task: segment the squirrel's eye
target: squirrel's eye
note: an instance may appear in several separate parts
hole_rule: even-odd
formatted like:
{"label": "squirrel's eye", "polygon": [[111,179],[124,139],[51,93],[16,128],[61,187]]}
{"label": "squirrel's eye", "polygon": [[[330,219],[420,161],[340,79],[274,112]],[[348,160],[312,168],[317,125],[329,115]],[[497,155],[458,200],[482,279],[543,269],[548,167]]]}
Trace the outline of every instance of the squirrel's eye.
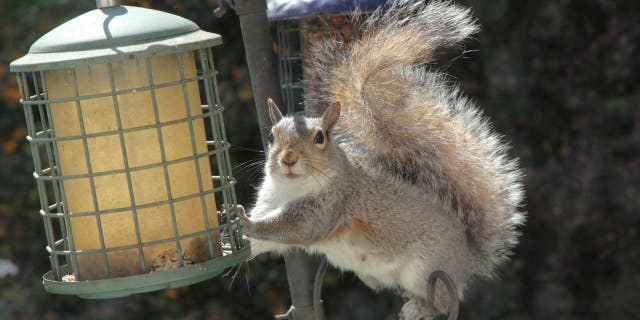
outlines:
{"label": "squirrel's eye", "polygon": [[269,132],[267,138],[269,144],[273,144],[274,140],[274,136],[272,132]]}
{"label": "squirrel's eye", "polygon": [[315,137],[314,138],[314,143],[319,144],[325,143],[324,142],[324,136],[322,131],[318,131]]}

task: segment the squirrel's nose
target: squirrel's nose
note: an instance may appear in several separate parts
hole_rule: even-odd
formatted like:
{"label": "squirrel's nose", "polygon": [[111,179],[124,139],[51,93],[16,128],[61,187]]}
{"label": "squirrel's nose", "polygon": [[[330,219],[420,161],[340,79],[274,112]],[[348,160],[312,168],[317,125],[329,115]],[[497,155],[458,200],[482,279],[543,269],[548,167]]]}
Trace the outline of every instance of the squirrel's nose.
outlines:
{"label": "squirrel's nose", "polygon": [[297,153],[291,150],[286,150],[281,153],[280,157],[282,164],[283,164],[290,167],[296,164],[298,160],[298,156]]}

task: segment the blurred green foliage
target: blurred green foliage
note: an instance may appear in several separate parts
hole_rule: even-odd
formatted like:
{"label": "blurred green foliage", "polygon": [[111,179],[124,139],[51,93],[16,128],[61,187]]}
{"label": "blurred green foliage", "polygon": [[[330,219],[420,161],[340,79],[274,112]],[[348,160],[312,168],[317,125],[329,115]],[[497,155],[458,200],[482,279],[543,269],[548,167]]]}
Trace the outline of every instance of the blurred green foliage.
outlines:
{"label": "blurred green foliage", "polygon": [[[513,259],[497,271],[496,279],[476,281],[462,306],[460,319],[640,319],[640,233],[640,22],[640,2],[633,0],[578,0],[544,1],[470,0],[458,1],[473,8],[484,30],[466,45],[467,52],[444,57],[442,64],[468,95],[475,99],[513,146],[511,154],[519,158],[526,173],[526,209],[530,215]],[[94,7],[91,1],[55,0],[5,0],[0,6],[0,120],[0,259],[9,259],[19,267],[19,274],[0,278],[0,319],[135,319],[145,317],[161,319],[268,319],[290,306],[283,261],[265,256],[231,270],[228,275],[187,287],[131,296],[125,299],[94,301],[44,293],[40,276],[49,269],[44,236],[28,146],[24,138],[24,121],[14,77],[8,71],[8,63],[27,52],[30,44],[53,27]],[[204,29],[223,35],[224,45],[214,50],[229,139],[234,146],[231,159],[238,167],[238,194],[243,204],[250,204],[261,175],[260,167],[243,164],[261,159],[258,131],[238,22],[232,11],[219,20],[212,15],[216,1],[188,0],[132,0],[125,3],[171,12],[192,20]],[[352,274],[331,270],[325,280],[323,297],[328,319],[395,319],[402,302],[399,297],[390,292],[374,293],[363,286]]]}

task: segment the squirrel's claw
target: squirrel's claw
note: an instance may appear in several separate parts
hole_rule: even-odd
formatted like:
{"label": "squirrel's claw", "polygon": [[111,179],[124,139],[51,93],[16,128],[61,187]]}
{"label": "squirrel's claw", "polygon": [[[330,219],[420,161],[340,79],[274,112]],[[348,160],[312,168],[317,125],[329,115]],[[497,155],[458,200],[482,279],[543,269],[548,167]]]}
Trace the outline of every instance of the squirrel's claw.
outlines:
{"label": "squirrel's claw", "polygon": [[241,205],[237,205],[237,209],[238,209],[237,215],[241,218],[247,218],[245,210],[243,206]]}
{"label": "squirrel's claw", "polygon": [[254,224],[246,214],[246,213],[243,207],[239,206],[238,207],[238,211],[237,215],[240,220],[240,224],[241,224],[243,229],[243,233],[247,236],[251,237],[255,230],[255,226]]}

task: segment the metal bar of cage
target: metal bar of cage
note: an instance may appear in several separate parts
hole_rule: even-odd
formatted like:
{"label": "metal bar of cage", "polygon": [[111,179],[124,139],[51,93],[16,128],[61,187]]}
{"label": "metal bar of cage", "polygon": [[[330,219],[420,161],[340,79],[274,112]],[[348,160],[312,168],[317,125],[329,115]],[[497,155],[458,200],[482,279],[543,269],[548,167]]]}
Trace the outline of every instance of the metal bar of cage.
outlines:
{"label": "metal bar of cage", "polygon": [[[286,60],[286,56],[290,53],[283,49],[288,47],[279,47],[278,54],[278,58],[279,62],[278,67],[280,84],[282,92],[283,101],[285,105],[287,115],[293,113],[293,108],[292,104],[290,100],[290,91],[287,85],[286,77],[282,75],[289,75],[289,66]],[[278,21],[277,24],[278,28],[277,37],[277,44],[284,43],[288,38],[288,32],[282,32],[281,24],[287,23]]]}
{"label": "metal bar of cage", "polygon": [[[117,213],[129,210],[129,207],[121,207],[123,208],[118,208],[95,211],[73,212],[73,217],[79,217],[92,215],[97,214],[103,214]],[[136,208],[141,209],[149,208],[155,206],[167,204],[172,200],[164,200],[160,201],[152,202],[136,206]],[[211,190],[205,191],[202,194],[207,195],[226,189],[231,188],[231,181],[225,185],[220,186],[215,188]],[[187,195],[179,197],[172,198],[177,202],[194,198],[199,196],[201,193],[195,193],[193,194]],[[70,217],[71,213],[43,213],[42,216],[45,217]],[[199,156],[208,155],[210,152],[199,154]],[[169,162],[169,164],[181,162],[177,160],[175,161]],[[48,206],[50,209],[57,204],[52,204],[54,205]],[[143,166],[138,168],[144,168]]]}
{"label": "metal bar of cage", "polygon": [[[59,205],[53,206],[47,206],[46,191],[40,191],[46,189],[44,182],[38,180],[38,172],[43,172],[47,169],[42,169],[41,160],[37,143],[32,143],[34,152],[34,161],[36,170],[33,175],[37,182],[41,196],[42,207],[45,212],[50,209],[58,210]],[[27,127],[35,128],[35,123],[33,114],[29,108],[29,106],[23,103],[23,105],[27,114]],[[37,100],[42,98],[44,94],[39,92],[36,89],[34,95],[30,95],[27,82],[24,82],[23,85],[26,89],[23,97],[32,96]],[[51,260],[54,264],[54,269],[59,277],[61,278],[59,264],[58,256],[54,255]],[[59,242],[54,239],[52,241],[48,241],[47,251],[50,252],[54,251]],[[52,234],[48,238],[53,237],[52,226],[50,219],[44,219],[45,227],[45,231],[49,230]],[[61,200],[65,197],[64,191],[61,189],[60,197],[56,197],[56,201]],[[65,231],[71,228],[65,218],[64,224],[65,226]],[[77,261],[74,259],[70,259],[72,264],[75,266]],[[27,140],[32,141],[29,138],[35,133],[31,132],[27,138]],[[50,163],[48,167],[52,173],[53,166]],[[70,239],[68,243],[73,247],[73,239]],[[27,73],[23,73],[22,79],[26,79]],[[57,152],[55,152],[54,155],[57,161]],[[51,185],[58,186],[55,182]],[[56,202],[56,204],[62,204],[62,202]],[[42,101],[37,104],[41,106]],[[34,83],[37,83],[34,77]]]}
{"label": "metal bar of cage", "polygon": [[[205,230],[203,231],[194,232],[190,233],[186,233],[173,237],[158,240],[146,241],[142,244],[137,244],[118,246],[109,247],[104,249],[92,249],[82,250],[82,253],[87,255],[92,254],[107,252],[107,253],[132,249],[137,249],[141,245],[144,247],[151,246],[159,244],[163,244],[171,242],[178,240],[183,240],[192,238],[198,236],[205,235],[210,231]],[[52,253],[59,254],[68,254],[71,252],[68,250],[56,250]],[[224,225],[217,228],[221,229],[229,225]]]}
{"label": "metal bar of cage", "polygon": [[[226,139],[226,131],[221,116],[209,118],[211,125],[214,142],[218,144],[218,147],[225,148],[229,148],[228,143],[225,147]],[[231,171],[229,153],[225,153],[225,159],[217,158],[220,179],[223,184],[228,183],[235,183],[234,179],[228,180],[231,176],[226,173]],[[232,219],[237,219],[237,212],[231,209],[230,204],[237,204],[237,199],[235,193],[229,194],[223,193],[223,206],[227,211],[225,217],[227,223]],[[216,78],[212,77],[209,81],[208,85],[213,85],[213,96],[210,91],[204,91],[208,105],[219,106],[220,100],[218,87]],[[211,48],[204,50],[200,50],[200,56],[201,68],[205,71],[209,72],[215,68]],[[236,223],[235,228],[231,227],[228,233],[230,238],[231,246],[235,248],[240,245],[241,226]],[[218,115],[222,112],[222,108],[220,107]],[[232,208],[237,208],[237,206]]]}
{"label": "metal bar of cage", "polygon": [[[209,213],[206,205],[206,201],[204,197],[201,197],[201,203],[204,222],[205,226],[205,230],[209,230],[211,228],[209,222]],[[200,163],[199,159],[194,161],[196,168],[196,174],[198,181],[198,186],[201,193],[205,192],[203,185],[201,174]],[[192,148],[194,157],[198,153],[193,126],[193,122],[189,122],[189,126],[191,135]],[[213,241],[213,239],[210,232],[206,232],[207,243],[209,254],[212,258],[215,255]],[[187,117],[191,117],[191,110],[190,105],[186,102]],[[181,67],[180,70],[180,78],[184,81],[185,75]],[[185,96],[186,101],[188,101],[187,96],[186,88],[186,84],[182,86]],[[179,60],[180,64],[182,64],[182,58],[180,55]],[[208,108],[206,109],[203,108],[202,112],[208,112]],[[205,67],[201,65],[201,69],[202,71]],[[205,86],[209,88],[206,82]],[[197,52],[195,55],[198,56]],[[205,77],[205,82],[207,81]]]}
{"label": "metal bar of cage", "polygon": [[[129,169],[129,162],[126,147],[121,115],[118,100],[118,96],[114,94],[113,97],[114,110],[116,115],[117,129],[118,127],[121,149],[123,157],[124,170],[126,175],[129,192],[129,196],[132,206],[132,212],[137,243],[138,245],[138,254],[140,255],[141,269],[143,272],[147,269],[144,252],[141,245],[142,242],[140,228],[138,218],[138,212],[136,206],[136,202],[133,190],[133,186],[131,172]],[[113,69],[113,62],[107,63],[111,90],[112,93],[116,91],[115,79]]]}
{"label": "metal bar of cage", "polygon": [[[223,108],[220,103],[219,91],[217,83],[215,66],[211,48],[199,49],[202,72],[211,75],[203,79],[206,87],[214,90],[205,90],[205,94],[208,112],[212,114],[209,118],[210,126],[214,142],[218,144],[216,148],[222,150],[228,150],[231,145],[227,142],[226,131],[222,117]],[[227,210],[223,220],[219,222],[226,230],[233,229],[236,233],[228,231],[229,236],[230,248],[234,251],[242,248],[241,229],[236,212],[238,206],[236,193],[233,187],[237,181],[231,176],[231,164],[229,152],[223,152],[220,156],[216,156],[218,173],[218,179],[223,189],[222,193],[223,197],[223,210]]]}
{"label": "metal bar of cage", "polygon": [[[191,117],[191,109],[186,82],[182,82],[182,88],[185,104],[186,113],[187,117]],[[195,139],[195,131],[193,125],[193,121],[188,122],[191,141],[192,150],[194,155],[198,153],[197,146]],[[199,189],[200,193],[204,192],[200,166],[200,161],[196,160],[195,159],[194,163],[196,171],[196,175]],[[178,67],[181,81],[185,79],[184,70],[184,64],[182,54],[177,54],[178,63]],[[208,229],[208,218],[205,198],[201,196],[201,204],[203,211],[203,216],[205,225],[205,229]],[[213,256],[213,246],[212,246],[208,236],[208,240],[210,251],[210,255]],[[180,254],[179,256],[180,260],[182,257]]]}
{"label": "metal bar of cage", "polygon": [[[32,112],[30,111],[28,106],[24,105],[23,108],[25,115],[27,131],[28,136],[35,134],[36,130]],[[44,218],[44,222],[47,242],[47,247],[53,247],[55,244],[55,240],[51,226],[51,222],[50,218]],[[31,151],[33,155],[33,160],[35,172],[42,171],[42,163],[40,158],[40,154],[37,149],[38,148],[37,144],[30,143]],[[17,83],[22,96],[29,96],[29,92],[28,85],[24,78],[27,74],[23,73],[17,74]],[[40,195],[43,195],[39,198],[42,208],[48,209],[48,199],[45,190],[44,182],[41,181],[37,181],[37,188]],[[59,263],[58,256],[54,255],[50,257],[50,263],[53,270],[58,274],[60,274]]]}
{"label": "metal bar of cage", "polygon": [[[146,86],[140,86],[127,89],[122,89],[111,92],[80,95],[74,97],[46,99],[47,104],[73,101],[80,100],[84,100],[96,98],[109,97],[113,95],[120,95],[147,90],[165,88],[179,85],[184,81],[182,80],[177,80],[175,81],[169,81],[161,84],[157,84]],[[210,71],[196,76],[185,78],[184,80],[189,82],[203,80],[208,77],[215,77],[215,72]],[[24,105],[36,105],[45,100],[37,100],[37,95],[29,95],[24,97],[27,101],[23,99],[20,103]],[[22,73],[27,75],[27,72]]]}
{"label": "metal bar of cage", "polygon": [[302,96],[304,92],[304,87],[302,83],[304,58],[303,51],[303,43],[300,32],[300,22],[297,20],[280,20],[276,22],[276,30],[278,45],[278,59],[279,79],[281,87],[284,104],[288,114],[292,114],[305,111],[298,110],[297,106],[302,106],[303,102]]}
{"label": "metal bar of cage", "polygon": [[[102,132],[94,133],[88,133],[84,135],[73,135],[61,137],[50,137],[51,130],[50,128],[46,131],[40,131],[35,133],[35,138],[32,137],[30,141],[40,141],[44,142],[49,141],[49,142],[81,139],[85,137],[87,138],[91,138],[114,135],[119,133],[119,130],[106,131]],[[183,118],[164,122],[159,124],[154,124],[136,127],[134,128],[122,129],[124,133],[140,131],[147,129],[154,128],[170,126],[176,124],[204,118],[208,116],[204,114]],[[50,138],[38,138],[44,135]],[[99,174],[103,172],[98,172],[95,174]]]}
{"label": "metal bar of cage", "polygon": [[[60,236],[65,238],[68,242],[61,241],[62,246],[67,246],[75,251],[75,243],[73,238],[65,236],[72,233],[71,221],[69,217],[65,217],[62,219],[58,219],[61,226]],[[52,184],[54,191],[58,190],[59,194],[55,196],[56,202],[56,211],[64,210],[63,203],[67,203],[66,195],[61,181],[53,181]],[[80,269],[75,255],[64,255],[66,261],[72,265],[75,270]],[[51,143],[53,154],[53,158],[55,164],[60,163],[59,153],[57,144],[52,141]],[[46,89],[46,83],[44,80],[44,74],[41,70],[39,73],[40,77],[39,78],[43,85],[43,91],[42,96],[45,101],[49,98],[48,92]],[[48,115],[47,117],[49,133],[50,138],[55,129],[52,118]],[[56,265],[57,274],[56,272],[57,279],[62,279],[62,274],[59,265]],[[58,244],[57,241],[53,246],[47,248],[50,253],[57,248]],[[56,173],[62,176],[60,169],[56,164]],[[49,163],[49,168],[54,168],[54,162]],[[50,104],[45,104],[45,110],[50,107]]]}
{"label": "metal bar of cage", "polygon": [[[171,187],[168,167],[164,140],[161,128],[159,126],[156,131],[160,148],[161,160],[167,194],[169,199],[173,199]],[[179,235],[174,203],[172,200],[169,204],[170,211],[173,230],[175,236],[176,248],[178,255],[179,265],[184,266],[183,255]],[[161,123],[160,118],[157,99],[155,93],[155,89],[151,89],[154,94],[151,95],[152,99],[153,109],[155,121],[157,123]],[[149,85],[153,88],[153,73],[150,59],[146,59],[145,62],[147,70]]]}
{"label": "metal bar of cage", "polygon": [[[86,136],[86,132],[80,100],[75,100],[76,110],[78,117],[78,123],[80,124],[80,128],[83,146],[85,151],[85,163],[86,163],[90,187],[91,196],[93,201],[94,210],[100,210],[100,207],[98,203],[98,199],[95,186],[95,176],[91,173],[93,173],[91,162],[91,158],[89,150],[88,139]],[[103,261],[105,269],[106,277],[110,279],[111,275],[107,253],[105,250],[105,245],[101,214],[95,214],[98,233],[98,237],[103,255]],[[79,91],[76,70],[74,67],[71,71],[74,95],[79,97]],[[81,278],[82,274],[79,267],[76,275],[76,277]]]}
{"label": "metal bar of cage", "polygon": [[[45,105],[41,104],[38,104],[38,114],[41,120],[41,131],[46,131],[51,130],[52,126],[51,118],[46,115]],[[54,166],[54,156],[57,152],[57,145],[50,143],[44,143],[47,154],[47,167],[53,170],[58,170]],[[46,82],[41,81],[44,77],[42,71],[38,72],[39,77],[34,73],[32,78],[34,83],[42,82],[42,98],[47,99]],[[57,183],[52,183],[52,186],[56,207],[62,202],[61,198],[60,189]],[[53,228],[50,226],[51,222],[51,218],[45,218],[45,228],[48,228],[51,233],[46,236],[51,238],[50,245],[55,245],[55,235],[53,235]],[[52,262],[57,275],[60,275],[60,271],[58,259],[58,256],[54,256]],[[66,230],[65,221],[62,219],[57,219],[60,226],[61,234],[66,234]],[[44,197],[41,197],[41,201],[44,201],[43,206],[48,208],[47,204],[49,203],[45,193]],[[36,88],[36,92],[38,92],[37,87]],[[40,181],[38,184],[42,184]],[[39,188],[39,194],[41,191]]]}

